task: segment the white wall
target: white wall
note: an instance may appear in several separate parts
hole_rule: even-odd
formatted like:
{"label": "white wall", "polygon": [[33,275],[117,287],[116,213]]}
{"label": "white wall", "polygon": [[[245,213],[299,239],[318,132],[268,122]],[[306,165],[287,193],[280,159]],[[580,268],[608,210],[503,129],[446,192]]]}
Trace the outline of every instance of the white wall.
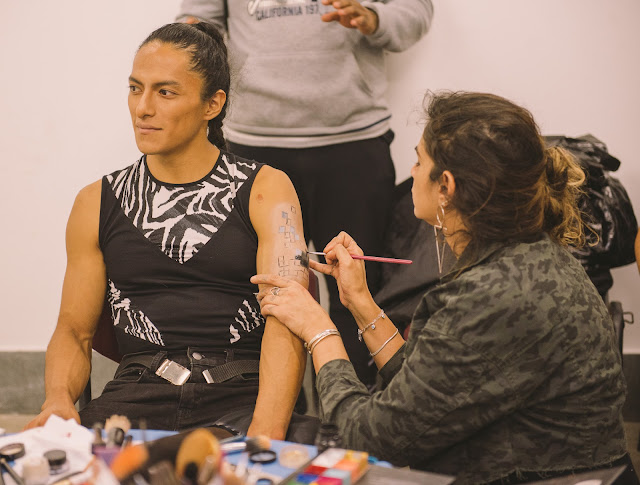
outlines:
{"label": "white wall", "polygon": [[[180,0],[113,0],[109,2],[0,0],[0,16],[4,20],[0,35],[0,160],[3,185],[0,195],[0,306],[4,311],[0,326],[0,350],[44,350],[56,321],[65,262],[64,227],[77,190],[109,172],[133,162],[137,155],[126,108],[127,78],[136,46],[154,28],[174,18]],[[640,170],[636,145],[640,130],[640,66],[638,62],[640,3],[636,0],[434,0],[436,11],[433,27],[428,36],[406,53],[389,55],[390,100],[393,108],[396,140],[392,146],[399,182],[408,176],[421,130],[419,125],[422,97],[426,89],[463,89],[495,92],[526,106],[533,112],[544,134],[582,135],[590,132],[607,143],[610,152],[623,162],[618,175],[629,192],[640,218]],[[635,266],[614,270],[615,285],[610,295],[640,318],[638,274]],[[626,328],[625,352],[640,353],[640,323]]]}
{"label": "white wall", "polygon": [[[523,105],[532,111],[543,133],[576,136],[591,133],[606,143],[610,153],[621,159],[621,169],[613,175],[621,179],[634,204],[636,215],[640,220],[640,31],[637,24],[640,17],[640,3],[636,0],[482,0],[434,0],[436,12],[431,32],[416,45],[404,53],[389,56],[388,68],[391,84],[389,99],[394,109],[396,138],[392,147],[399,182],[407,178],[415,157],[414,148],[422,132],[418,122],[425,89],[438,90],[442,89],[484,91],[499,94]],[[640,353],[640,279],[635,264],[613,270],[614,284],[609,297],[622,302],[624,310],[634,312],[639,322],[625,329],[624,353]]]}

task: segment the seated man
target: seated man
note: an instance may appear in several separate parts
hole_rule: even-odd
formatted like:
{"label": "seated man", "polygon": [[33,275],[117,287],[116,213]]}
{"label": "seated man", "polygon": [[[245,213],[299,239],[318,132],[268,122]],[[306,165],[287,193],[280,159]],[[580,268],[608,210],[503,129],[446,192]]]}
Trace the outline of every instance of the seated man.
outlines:
{"label": "seated man", "polygon": [[[162,26],[142,43],[133,61],[128,102],[137,145],[144,155],[131,166],[115,172],[79,191],[67,226],[67,263],[59,319],[46,353],[46,397],[41,413],[28,427],[42,425],[51,414],[76,419],[88,427],[114,414],[127,415],[135,427],[142,417],[149,428],[176,430],[221,423],[237,431],[285,439],[307,358],[300,341],[273,317],[263,318],[250,277],[257,272],[275,272],[308,285],[308,267],[299,202],[290,180],[282,171],[226,153],[222,129],[230,80],[226,49],[221,35],[210,24],[178,24]],[[77,414],[74,405],[90,376],[92,339],[107,295],[123,360],[102,395]],[[309,435],[317,421],[297,416]]]}

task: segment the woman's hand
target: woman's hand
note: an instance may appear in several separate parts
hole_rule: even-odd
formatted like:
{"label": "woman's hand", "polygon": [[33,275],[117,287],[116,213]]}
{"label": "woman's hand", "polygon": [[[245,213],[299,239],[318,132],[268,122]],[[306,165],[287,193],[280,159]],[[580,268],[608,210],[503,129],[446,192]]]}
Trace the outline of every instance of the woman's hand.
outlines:
{"label": "woman's hand", "polygon": [[310,267],[315,270],[334,277],[337,283],[340,295],[340,301],[346,308],[352,311],[364,302],[370,302],[372,298],[367,285],[364,261],[360,260],[355,260],[349,255],[354,254],[363,255],[363,251],[347,232],[342,232],[326,245],[324,251],[327,264],[323,264],[310,259]]}
{"label": "woman's hand", "polygon": [[276,275],[260,274],[252,277],[251,282],[263,286],[257,296],[263,316],[273,316],[288,328],[296,336],[307,342],[321,331],[336,328],[325,311],[316,301],[306,288],[294,281]]}

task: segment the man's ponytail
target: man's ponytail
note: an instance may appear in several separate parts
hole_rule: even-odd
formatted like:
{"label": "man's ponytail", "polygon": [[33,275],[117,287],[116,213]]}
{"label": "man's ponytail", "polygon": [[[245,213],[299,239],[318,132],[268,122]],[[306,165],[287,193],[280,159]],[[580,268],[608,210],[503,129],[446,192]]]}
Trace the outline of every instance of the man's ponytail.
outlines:
{"label": "man's ponytail", "polygon": [[222,119],[226,110],[226,104],[225,106],[219,115],[208,122],[208,140],[213,144],[220,149],[225,150],[227,149],[227,144],[223,134],[222,125]]}

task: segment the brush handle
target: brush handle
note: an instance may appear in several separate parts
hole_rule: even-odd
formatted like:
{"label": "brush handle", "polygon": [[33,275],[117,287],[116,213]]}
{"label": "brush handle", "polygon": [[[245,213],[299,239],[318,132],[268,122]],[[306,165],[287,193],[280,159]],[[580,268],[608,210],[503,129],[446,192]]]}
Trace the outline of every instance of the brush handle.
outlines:
{"label": "brush handle", "polygon": [[234,442],[225,443],[221,444],[222,451],[226,454],[231,454],[239,452],[244,452],[247,448],[247,443],[243,441],[236,441]]}
{"label": "brush handle", "polygon": [[239,452],[245,452],[250,453],[258,451],[262,451],[270,449],[270,441],[266,436],[260,435],[255,437],[247,438],[243,441],[236,441],[224,442],[220,444],[222,451],[226,454],[231,454]]}
{"label": "brush handle", "polygon": [[369,261],[385,263],[404,264],[412,264],[412,260],[401,259],[370,256],[364,256],[352,254],[350,256],[354,259]]}
{"label": "brush handle", "polygon": [[[0,458],[0,466],[4,468],[14,481],[17,485],[24,485],[24,481],[22,479],[8,463],[5,458]],[[0,472],[1,474],[1,470],[0,468]]]}
{"label": "brush handle", "polygon": [[[412,264],[412,260],[401,259],[372,256],[364,256],[353,254],[349,255],[354,259],[369,261],[386,263],[403,264]],[[320,255],[324,256],[327,255],[323,252],[313,252],[309,251],[308,254]]]}

